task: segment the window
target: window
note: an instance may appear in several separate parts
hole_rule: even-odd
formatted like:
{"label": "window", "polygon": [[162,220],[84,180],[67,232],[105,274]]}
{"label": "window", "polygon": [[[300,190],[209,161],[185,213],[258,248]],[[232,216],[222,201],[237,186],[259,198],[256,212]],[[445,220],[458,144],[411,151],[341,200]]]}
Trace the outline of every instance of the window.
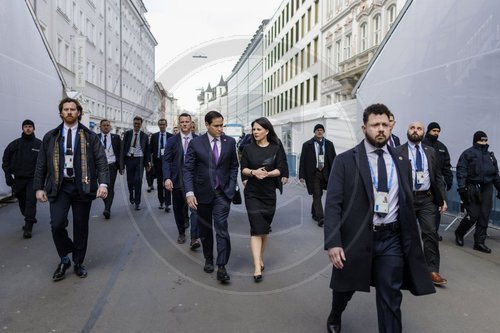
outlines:
{"label": "window", "polygon": [[318,59],[318,38],[315,38],[314,41],[314,54],[313,63],[316,63]]}
{"label": "window", "polygon": [[396,16],[396,5],[392,5],[388,8],[387,12],[388,20],[388,29],[391,27],[395,20]]}
{"label": "window", "polygon": [[299,40],[299,21],[297,21],[295,25],[295,31],[296,35],[295,38],[295,42],[298,42]]}
{"label": "window", "polygon": [[341,42],[339,39],[335,44],[335,61],[336,65],[334,68],[336,73],[337,72],[340,70],[339,64],[342,60],[341,55],[342,55],[341,50]]}
{"label": "window", "polygon": [[299,54],[298,52],[295,56],[295,75],[299,74],[298,73],[299,65]]}
{"label": "window", "polygon": [[297,84],[294,88],[294,106],[297,107],[298,105],[298,88]]}
{"label": "window", "polygon": [[292,109],[293,107],[293,100],[292,95],[293,89],[292,87],[289,91],[289,109]]}
{"label": "window", "polygon": [[288,108],[288,91],[285,91],[284,96],[284,110],[286,111]]}
{"label": "window", "polygon": [[294,27],[292,27],[290,31],[290,49],[293,48],[294,42]]}
{"label": "window", "polygon": [[309,103],[310,101],[310,80],[309,78],[306,82],[306,103]]}
{"label": "window", "polygon": [[345,36],[345,38],[344,43],[345,41],[344,48],[344,59],[349,59],[351,56],[351,34]]}
{"label": "window", "polygon": [[360,28],[361,46],[360,44],[361,53],[367,49],[367,24],[365,23],[363,23]]}
{"label": "window", "polygon": [[301,57],[300,64],[301,72],[303,72],[304,68],[304,49],[302,49],[301,52],[300,59]]}
{"label": "window", "polygon": [[58,63],[63,64],[64,64],[63,60],[64,54],[63,43],[62,38],[58,37],[57,40],[57,57]]}
{"label": "window", "polygon": [[327,60],[326,67],[326,75],[329,76],[333,74],[333,66],[332,51],[332,47],[331,45],[327,47],[326,52],[326,62]]}
{"label": "window", "polygon": [[301,18],[301,38],[305,37],[304,36],[305,24],[305,13]]}
{"label": "window", "polygon": [[311,44],[310,42],[307,46],[307,68],[311,67],[310,66],[310,62],[311,48]]}
{"label": "window", "polygon": [[316,101],[318,97],[318,75],[315,75],[313,78],[313,101]]}
{"label": "window", "polygon": [[315,24],[319,23],[318,22],[319,10],[319,0],[316,0],[314,5],[315,7]]}
{"label": "window", "polygon": [[310,6],[307,12],[307,31],[309,32],[311,28],[311,8]]}
{"label": "window", "polygon": [[300,105],[303,105],[304,103],[304,85],[303,81],[300,85]]}
{"label": "window", "polygon": [[380,15],[376,15],[373,20],[374,34],[374,45],[379,45],[379,44],[381,40],[381,20]]}
{"label": "window", "polygon": [[327,16],[328,18],[333,17],[334,8],[333,7],[333,1],[335,0],[327,0],[327,2],[326,7],[327,5],[326,13],[327,11]]}

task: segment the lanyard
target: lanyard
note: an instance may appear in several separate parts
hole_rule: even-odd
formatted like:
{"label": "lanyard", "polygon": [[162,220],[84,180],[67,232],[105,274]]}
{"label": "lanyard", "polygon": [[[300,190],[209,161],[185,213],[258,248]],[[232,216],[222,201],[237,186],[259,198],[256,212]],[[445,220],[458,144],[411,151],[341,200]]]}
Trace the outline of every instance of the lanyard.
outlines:
{"label": "lanyard", "polygon": [[[315,146],[318,156],[319,154],[319,149],[318,147],[319,145],[317,141],[315,141]],[[323,156],[325,153],[325,139],[322,140],[323,152]]]}
{"label": "lanyard", "polygon": [[[368,157],[368,162],[374,185],[378,192],[378,182],[375,175],[369,158]],[[389,193],[392,186],[392,184],[394,169],[395,166],[394,161],[391,156],[392,165],[389,182],[388,185],[388,191]],[[384,162],[385,164],[385,160],[384,158]]]}
{"label": "lanyard", "polygon": [[[408,142],[408,148],[412,155],[412,157],[415,167],[415,171],[419,170],[418,169],[417,163],[415,157],[415,156],[411,147]],[[422,171],[426,170],[425,169],[425,152],[424,154],[423,149],[421,149],[422,163]]]}
{"label": "lanyard", "polygon": [[[104,148],[106,149],[106,147],[104,144],[104,139],[105,135],[102,135],[101,137],[101,141],[102,143]],[[111,147],[112,142],[111,141],[111,136],[109,141],[110,141],[108,148],[107,146],[107,148],[110,149]]]}
{"label": "lanyard", "polygon": [[[78,131],[78,127],[76,127],[75,131],[72,130],[72,147],[73,155],[74,153],[74,148],[75,144],[76,134]],[[65,127],[63,127],[63,132],[64,142],[63,146],[64,150],[64,154],[66,154],[67,146],[66,139],[67,131]],[[74,131],[76,133],[73,133]]]}

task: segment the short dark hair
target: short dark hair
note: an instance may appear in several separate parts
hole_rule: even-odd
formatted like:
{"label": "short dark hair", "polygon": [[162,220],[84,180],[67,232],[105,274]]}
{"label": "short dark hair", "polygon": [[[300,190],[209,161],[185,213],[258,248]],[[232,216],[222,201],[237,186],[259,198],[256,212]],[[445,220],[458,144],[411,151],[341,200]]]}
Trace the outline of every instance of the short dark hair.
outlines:
{"label": "short dark hair", "polygon": [[78,115],[78,119],[80,122],[83,114],[83,109],[81,105],[78,100],[68,97],[64,97],[60,102],[58,106],[59,111],[60,115],[62,113],[63,105],[66,103],[75,103],[76,105],[77,111],[81,112],[80,113],[79,117]]}
{"label": "short dark hair", "polygon": [[133,119],[133,121],[139,120],[141,123],[142,125],[143,121],[143,118],[139,116],[135,116]]}
{"label": "short dark hair", "polygon": [[182,117],[189,117],[191,121],[191,119],[192,119],[190,114],[188,113],[184,113],[186,112],[182,113],[178,116],[178,120],[179,119]]}
{"label": "short dark hair", "polygon": [[107,119],[103,119],[100,121],[100,125],[102,125],[103,122],[109,122],[109,123],[111,122]]}
{"label": "short dark hair", "polygon": [[216,111],[209,111],[205,116],[205,122],[209,124],[210,125],[212,123],[213,119],[220,118],[224,119],[221,113],[220,113]]}
{"label": "short dark hair", "polygon": [[389,119],[392,113],[384,104],[372,104],[365,109],[363,113],[363,121],[364,125],[366,125],[369,117],[371,114],[379,115],[383,115],[384,113]]}
{"label": "short dark hair", "polygon": [[161,121],[165,121],[166,124],[168,124],[167,120],[164,118],[162,118],[158,120],[158,125]]}
{"label": "short dark hair", "polygon": [[[263,127],[265,129],[269,131],[267,135],[267,140],[270,142],[277,144],[280,142],[278,136],[277,136],[271,123],[266,117],[262,117],[253,121],[251,124],[252,129],[253,129],[253,125],[256,123]],[[253,133],[252,135],[252,139],[254,140]]]}

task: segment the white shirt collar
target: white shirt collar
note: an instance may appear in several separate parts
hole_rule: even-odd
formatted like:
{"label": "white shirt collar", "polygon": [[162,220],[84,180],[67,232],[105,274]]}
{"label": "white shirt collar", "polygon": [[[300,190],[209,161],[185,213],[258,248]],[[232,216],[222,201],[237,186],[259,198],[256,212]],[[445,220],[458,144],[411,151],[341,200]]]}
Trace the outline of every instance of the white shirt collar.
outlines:
{"label": "white shirt collar", "polygon": [[367,153],[374,153],[376,150],[381,149],[385,152],[385,153],[390,154],[386,143],[382,148],[378,148],[369,143],[365,138],[364,140],[364,146]]}
{"label": "white shirt collar", "polygon": [[188,132],[190,133],[187,135],[186,135],[181,132],[179,132],[180,135],[183,140],[186,136],[191,140],[192,138],[192,132]]}
{"label": "white shirt collar", "polygon": [[210,144],[212,141],[213,143],[213,139],[216,139],[218,143],[219,140],[220,142],[220,138],[217,139],[213,137],[207,132],[207,135],[209,139]]}
{"label": "white shirt collar", "polygon": [[65,124],[67,123],[64,123],[64,128],[67,132],[68,129],[70,129],[72,130],[72,133],[76,133],[75,132],[78,126],[78,121],[74,126],[70,127]]}
{"label": "white shirt collar", "polygon": [[[415,146],[416,148],[416,144],[410,141],[408,141],[409,146],[410,145],[412,149],[416,149]],[[422,147],[422,145],[420,141],[418,144],[420,147],[421,149]]]}

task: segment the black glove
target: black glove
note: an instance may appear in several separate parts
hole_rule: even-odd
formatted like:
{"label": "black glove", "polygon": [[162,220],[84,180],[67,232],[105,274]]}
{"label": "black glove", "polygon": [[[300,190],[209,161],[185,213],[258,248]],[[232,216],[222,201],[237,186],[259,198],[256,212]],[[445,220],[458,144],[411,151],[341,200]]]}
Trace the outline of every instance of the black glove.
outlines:
{"label": "black glove", "polygon": [[469,197],[468,188],[466,187],[462,187],[457,189],[458,192],[462,202],[464,203],[468,203],[469,201]]}
{"label": "black glove", "polygon": [[6,184],[10,187],[11,187],[15,185],[15,181],[13,177],[11,176],[7,176],[6,179]]}

